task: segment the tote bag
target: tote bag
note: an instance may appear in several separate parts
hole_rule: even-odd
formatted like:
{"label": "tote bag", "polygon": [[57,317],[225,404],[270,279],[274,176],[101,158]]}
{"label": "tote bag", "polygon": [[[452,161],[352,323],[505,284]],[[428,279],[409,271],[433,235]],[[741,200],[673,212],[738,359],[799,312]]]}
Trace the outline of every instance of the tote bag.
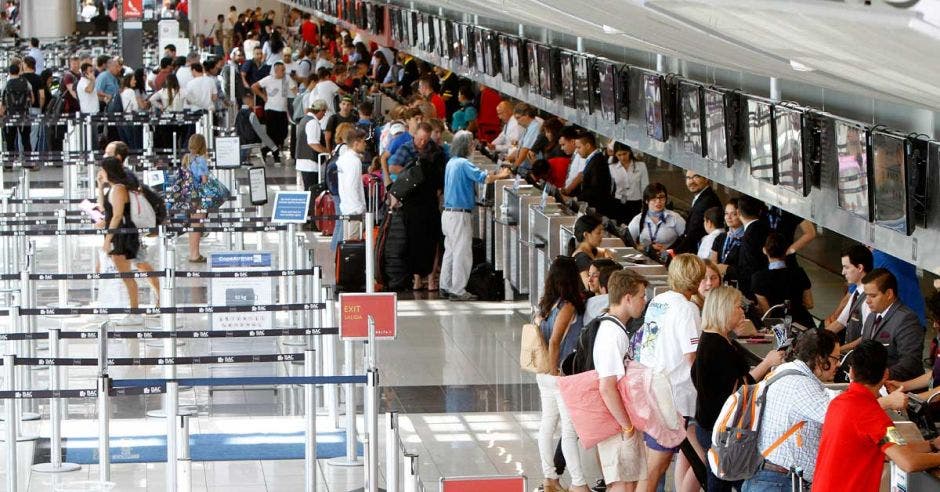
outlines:
{"label": "tote bag", "polygon": [[528,323],[522,327],[520,362],[521,368],[526,371],[538,374],[544,374],[550,372],[547,343],[542,336],[540,328],[538,324]]}

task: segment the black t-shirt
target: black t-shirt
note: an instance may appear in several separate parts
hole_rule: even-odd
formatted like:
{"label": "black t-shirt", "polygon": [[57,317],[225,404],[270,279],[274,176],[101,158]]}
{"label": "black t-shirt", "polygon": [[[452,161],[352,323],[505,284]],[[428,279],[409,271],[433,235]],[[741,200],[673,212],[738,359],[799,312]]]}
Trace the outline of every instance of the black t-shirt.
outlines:
{"label": "black t-shirt", "polygon": [[751,280],[751,287],[754,294],[766,297],[770,307],[781,304],[786,300],[790,301],[792,317],[794,321],[806,327],[815,326],[809,311],[803,306],[803,292],[811,288],[811,283],[805,271],[799,267],[788,267],[780,269],[765,270],[754,273]]}
{"label": "black t-shirt", "polygon": [[582,251],[575,253],[573,257],[576,263],[579,272],[587,271],[590,267],[594,259],[586,253]]}
{"label": "black t-shirt", "polygon": [[728,246],[728,251],[725,251],[725,243],[727,240],[727,232],[718,235],[714,241],[712,247],[712,251],[716,252],[719,264],[733,265],[737,263],[738,253],[740,242],[739,240]]}
{"label": "black t-shirt", "polygon": [[[325,131],[335,134],[335,132],[338,126],[343,123],[357,123],[359,119],[358,115],[354,111],[350,113],[350,115],[345,117],[338,113],[332,115],[329,119],[326,126]],[[334,134],[333,141],[335,142],[336,139]]]}
{"label": "black t-shirt", "polygon": [[20,76],[30,84],[32,88],[33,98],[33,102],[31,107],[36,108],[40,108],[40,102],[39,93],[40,89],[43,89],[42,79],[38,74],[34,73],[22,73]]}
{"label": "black t-shirt", "polygon": [[697,391],[695,419],[702,427],[709,430],[713,428],[721,409],[728,397],[742,384],[753,384],[753,379],[750,375],[747,360],[737,347],[720,334],[702,331],[697,348],[695,361],[691,370],[692,381]]}

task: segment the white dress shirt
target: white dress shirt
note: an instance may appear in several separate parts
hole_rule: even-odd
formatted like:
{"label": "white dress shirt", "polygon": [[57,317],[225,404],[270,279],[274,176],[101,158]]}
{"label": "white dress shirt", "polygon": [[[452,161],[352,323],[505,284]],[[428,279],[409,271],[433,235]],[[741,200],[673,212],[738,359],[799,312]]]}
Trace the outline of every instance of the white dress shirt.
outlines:
{"label": "white dress shirt", "polygon": [[649,183],[649,179],[647,167],[644,162],[633,161],[629,170],[625,168],[617,161],[610,165],[610,173],[615,186],[615,198],[621,202],[642,200],[642,195],[644,190]]}

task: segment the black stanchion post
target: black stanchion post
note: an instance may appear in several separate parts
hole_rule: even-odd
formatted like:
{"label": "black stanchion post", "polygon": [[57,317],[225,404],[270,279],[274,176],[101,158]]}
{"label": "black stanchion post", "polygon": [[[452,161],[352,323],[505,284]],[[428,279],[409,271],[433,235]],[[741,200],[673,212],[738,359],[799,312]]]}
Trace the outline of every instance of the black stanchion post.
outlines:
{"label": "black stanchion post", "polygon": [[[316,386],[312,384],[304,384],[305,444],[304,462],[305,480],[304,492],[315,492],[317,479],[316,475],[317,465],[317,434],[316,419],[317,415]],[[309,348],[304,351],[304,376],[309,377],[317,376],[314,350]]]}
{"label": "black stanchion post", "polygon": [[[81,468],[78,464],[62,462],[61,410],[60,398],[51,398],[49,404],[51,433],[50,438],[50,462],[37,464],[32,467],[33,471],[44,473],[58,473],[75,471]],[[59,328],[49,328],[49,357],[56,360],[59,356]],[[49,390],[60,390],[60,377],[61,367],[53,364],[49,368]]]}
{"label": "black stanchion post", "polygon": [[[6,489],[12,491],[18,490],[17,485],[17,424],[15,399],[11,398],[6,400],[5,409],[5,413],[6,429],[5,438],[7,446],[6,455]],[[6,389],[9,391],[15,391],[15,355],[7,354],[3,358],[6,381]]]}

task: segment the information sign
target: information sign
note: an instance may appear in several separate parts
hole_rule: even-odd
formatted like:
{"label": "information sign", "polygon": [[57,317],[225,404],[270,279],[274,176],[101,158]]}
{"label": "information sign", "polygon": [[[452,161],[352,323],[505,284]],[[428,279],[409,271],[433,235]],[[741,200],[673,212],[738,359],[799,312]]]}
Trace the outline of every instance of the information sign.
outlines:
{"label": "information sign", "polygon": [[344,340],[359,340],[368,339],[368,317],[372,315],[375,325],[375,334],[377,339],[394,339],[397,334],[397,293],[343,293],[339,294],[340,314],[340,337]]}

